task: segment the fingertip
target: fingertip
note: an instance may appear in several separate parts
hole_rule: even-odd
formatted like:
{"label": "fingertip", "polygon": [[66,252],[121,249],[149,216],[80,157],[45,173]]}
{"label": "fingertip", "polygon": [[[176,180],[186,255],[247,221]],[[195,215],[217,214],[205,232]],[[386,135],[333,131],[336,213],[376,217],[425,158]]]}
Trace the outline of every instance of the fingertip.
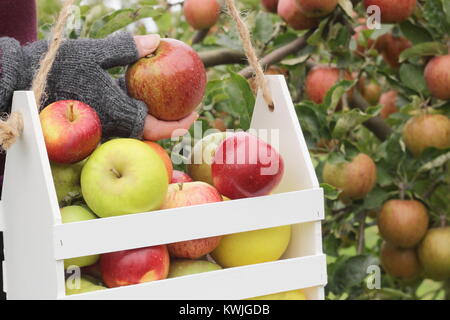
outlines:
{"label": "fingertip", "polygon": [[140,58],[144,57],[153,53],[158,47],[160,43],[160,39],[161,39],[159,34],[152,34],[148,35],[138,36],[133,37],[135,38],[136,45],[138,52]]}

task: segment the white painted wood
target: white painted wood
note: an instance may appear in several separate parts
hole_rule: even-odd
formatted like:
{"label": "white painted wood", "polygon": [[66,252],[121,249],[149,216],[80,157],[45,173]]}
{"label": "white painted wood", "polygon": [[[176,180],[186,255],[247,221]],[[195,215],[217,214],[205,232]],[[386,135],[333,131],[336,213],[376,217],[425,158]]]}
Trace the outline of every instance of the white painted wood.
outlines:
{"label": "white painted wood", "polygon": [[227,269],[171,279],[162,280],[153,282],[98,291],[84,294],[68,296],[65,299],[152,299],[163,300],[167,299],[180,300],[215,300],[219,299],[232,300],[251,298],[272,293],[288,291],[326,283],[326,259],[324,254],[314,256],[285,260]]}
{"label": "white painted wood", "polygon": [[0,201],[0,232],[3,232],[4,230],[4,218],[3,214],[4,216],[3,209],[3,201]]}
{"label": "white painted wood", "polygon": [[55,226],[55,259],[62,259],[83,256],[87,255],[155,245],[240,232],[311,221],[317,221],[323,219],[323,189],[312,189],[256,198],[245,199],[151,212],[110,218],[106,218]]}
{"label": "white painted wood", "polygon": [[[326,259],[322,252],[321,227],[320,222],[324,217],[324,200],[289,93],[285,80],[282,76],[267,76],[268,81],[274,100],[275,110],[271,113],[259,93],[252,121],[252,129],[268,129],[269,136],[259,136],[274,145],[269,134],[273,133],[280,138],[275,146],[285,160],[285,175],[275,194],[264,197],[237,200],[199,206],[173,209],[62,225],[51,173],[34,98],[32,92],[15,92],[13,110],[23,113],[25,130],[23,135],[7,154],[4,195],[2,203],[4,212],[6,273],[5,277],[8,287],[8,299],[228,299],[239,299],[303,288],[310,299],[323,299],[326,280]],[[112,289],[81,295],[65,297],[63,259],[97,253],[108,252],[224,234],[260,229],[289,224],[294,225],[291,243],[282,260],[263,264],[248,266]]]}
{"label": "white painted wood", "polygon": [[51,173],[34,97],[31,92],[16,92],[13,100],[12,111],[22,112],[24,123],[24,133],[8,151],[5,170],[3,192],[4,220],[5,224],[4,243],[5,263],[7,272],[6,277],[8,288],[7,299],[55,299],[64,292],[62,262],[55,262],[53,244],[53,226],[61,220]]}

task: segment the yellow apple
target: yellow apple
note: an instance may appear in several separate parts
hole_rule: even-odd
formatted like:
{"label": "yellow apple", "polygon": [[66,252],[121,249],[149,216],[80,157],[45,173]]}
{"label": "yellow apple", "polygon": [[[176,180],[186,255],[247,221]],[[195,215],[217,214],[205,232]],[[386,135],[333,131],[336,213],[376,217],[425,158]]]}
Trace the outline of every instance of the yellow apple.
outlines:
{"label": "yellow apple", "polygon": [[291,236],[291,226],[283,226],[272,228],[232,234],[223,236],[220,245],[212,252],[212,256],[218,264],[225,268],[241,266],[274,261],[278,260],[286,250],[289,244]]}
{"label": "yellow apple", "polygon": [[66,281],[66,295],[71,295],[84,293],[89,292],[106,289],[107,288],[103,286],[95,283],[95,280],[90,278],[91,277],[82,276],[78,283],[69,278]]}
{"label": "yellow apple", "polygon": [[256,297],[247,299],[245,300],[307,300],[305,293],[301,290],[292,290],[294,291],[290,291],[273,294]]}

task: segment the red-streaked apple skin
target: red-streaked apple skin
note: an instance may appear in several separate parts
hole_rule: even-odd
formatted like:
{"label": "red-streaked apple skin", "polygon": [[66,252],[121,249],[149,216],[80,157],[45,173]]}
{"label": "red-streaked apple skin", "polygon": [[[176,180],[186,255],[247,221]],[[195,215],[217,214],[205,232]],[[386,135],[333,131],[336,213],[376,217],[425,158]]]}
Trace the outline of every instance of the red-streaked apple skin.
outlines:
{"label": "red-streaked apple skin", "polygon": [[438,56],[433,58],[426,66],[424,74],[427,86],[433,96],[443,100],[450,100],[450,55],[443,56]]}
{"label": "red-streaked apple skin", "polygon": [[397,91],[393,90],[391,90],[382,94],[379,102],[383,107],[381,110],[380,115],[383,119],[387,119],[390,115],[397,112],[398,111],[397,104],[398,95]]}
{"label": "red-streaked apple skin", "polygon": [[62,100],[48,105],[40,114],[40,119],[47,150],[50,161],[63,164],[72,164],[81,161],[90,155],[101,141],[102,129],[100,120],[95,110],[86,104],[82,102],[74,100]]}
{"label": "red-streaked apple skin", "polygon": [[262,0],[261,2],[265,9],[270,12],[275,13],[277,13],[278,0]]}
{"label": "red-streaked apple skin", "polygon": [[[318,104],[323,103],[327,93],[331,88],[339,82],[340,78],[340,69],[333,67],[317,67],[309,71],[305,83],[305,87],[306,93],[309,99]],[[353,80],[351,74],[345,70],[343,80]],[[352,95],[352,89],[348,93],[350,100]]]}
{"label": "red-streaked apple skin", "polygon": [[319,24],[319,19],[315,18],[308,18],[301,12],[296,3],[295,0],[279,0],[277,11],[278,15],[292,28],[296,30],[306,30],[315,27]]}
{"label": "red-streaked apple skin", "polygon": [[327,15],[334,11],[337,6],[338,2],[337,0],[295,0],[301,12],[308,17],[322,17]]}
{"label": "red-streaked apple skin", "polygon": [[[222,201],[222,197],[214,187],[204,182],[191,182],[189,183],[178,183],[169,185],[168,193],[161,209],[167,209],[218,202]],[[212,237],[178,242],[167,245],[170,257],[193,259],[199,258],[213,251],[219,244],[222,237],[217,235],[216,237]]]}
{"label": "red-streaked apple skin", "polygon": [[217,0],[185,0],[183,6],[183,12],[187,22],[196,30],[200,30],[209,28],[216,24],[220,16],[220,5]]}
{"label": "red-streaked apple skin", "polygon": [[364,4],[366,9],[370,6],[375,5],[379,7],[381,12],[381,23],[395,23],[402,22],[408,19],[413,13],[415,9],[417,0],[364,0]]}
{"label": "red-streaked apple skin", "polygon": [[395,69],[399,67],[400,65],[399,59],[402,52],[411,47],[412,47],[412,43],[407,39],[401,36],[395,36],[390,33],[386,33],[377,39],[374,46],[377,51],[382,54],[384,60],[391,68]]}
{"label": "red-streaked apple skin", "polygon": [[172,184],[175,183],[182,183],[193,182],[193,179],[187,174],[181,171],[177,170],[173,170],[171,182]]}
{"label": "red-streaked apple skin", "polygon": [[164,244],[158,246],[148,247],[121,251],[103,254],[100,260],[100,265],[103,281],[107,287],[112,288],[164,279],[168,276],[170,260],[167,248]]}
{"label": "red-streaked apple skin", "polygon": [[162,39],[160,44],[154,55],[140,59],[134,64],[128,68],[126,75],[127,88],[131,96],[146,103],[150,114],[161,120],[170,121],[179,120],[191,114],[201,101],[205,92],[206,82],[206,74],[204,65],[199,56],[191,47],[180,41],[173,39]]}
{"label": "red-streaked apple skin", "polygon": [[224,140],[219,146],[214,156],[213,161],[211,166],[214,185],[221,194],[231,199],[236,199],[269,195],[273,190],[281,181],[284,171],[284,163],[282,158],[276,150],[270,145],[255,136],[243,132],[239,132]]}

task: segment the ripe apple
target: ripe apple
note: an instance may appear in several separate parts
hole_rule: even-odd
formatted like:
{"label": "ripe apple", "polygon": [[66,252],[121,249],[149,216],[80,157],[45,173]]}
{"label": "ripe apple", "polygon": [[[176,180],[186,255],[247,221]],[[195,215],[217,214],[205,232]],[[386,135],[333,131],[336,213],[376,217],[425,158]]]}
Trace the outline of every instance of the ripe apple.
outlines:
{"label": "ripe apple", "polygon": [[382,94],[380,98],[379,103],[383,106],[380,114],[383,119],[387,119],[390,115],[397,112],[398,110],[397,106],[398,94],[396,90],[391,90]]}
{"label": "ripe apple", "polygon": [[442,56],[434,57],[427,65],[425,69],[424,74],[427,86],[433,96],[443,100],[450,100],[450,55],[446,55]]}
{"label": "ripe apple", "polygon": [[173,39],[162,39],[158,48],[153,55],[141,59],[128,68],[126,75],[127,88],[130,95],[146,103],[150,114],[161,120],[172,121],[179,120],[191,114],[201,101],[205,92],[206,82],[206,74],[204,65],[199,56],[191,47],[180,41]]}
{"label": "ripe apple", "polygon": [[163,202],[167,192],[168,182],[167,171],[163,161],[155,151],[143,142],[135,139],[113,139],[100,146],[89,158],[82,170],[81,177],[81,186],[84,199],[90,208],[100,217],[106,217],[151,211],[159,208]]}
{"label": "ripe apple", "polygon": [[372,190],[375,185],[377,177],[377,170],[374,162],[368,155],[360,153],[350,162],[346,162],[334,164],[329,162],[324,165],[323,176],[324,182],[329,184],[341,190],[342,190],[341,197],[343,199],[351,199],[355,200],[363,198]]}
{"label": "ripe apple", "polygon": [[[305,81],[305,90],[307,95],[309,99],[318,104],[323,103],[327,93],[331,88],[339,82],[340,78],[340,69],[333,67],[316,67],[309,71]],[[343,80],[353,80],[353,78],[349,72],[345,71]],[[352,95],[352,90],[351,89],[348,93],[350,99]]]}
{"label": "ripe apple", "polygon": [[258,230],[233,234],[224,235],[220,244],[211,254],[215,261],[224,268],[235,267],[273,261],[278,260],[286,250],[289,244],[291,237],[291,225]]}
{"label": "ripe apple", "polygon": [[82,169],[86,161],[81,161],[81,162],[70,165],[51,163],[51,169],[54,183],[59,204],[61,205],[65,199],[73,197],[77,195],[81,195],[81,191],[80,178]]}
{"label": "ripe apple", "polygon": [[427,210],[421,202],[414,200],[389,200],[383,205],[378,217],[378,227],[381,237],[388,242],[393,245],[400,248],[412,248],[419,243],[427,232],[429,222],[429,218]]}
{"label": "ripe apple", "polygon": [[107,288],[99,284],[97,284],[95,280],[90,278],[91,277],[82,276],[79,280],[79,282],[70,278],[67,279],[65,283],[66,293],[66,295],[72,295],[90,292],[107,289]]}
{"label": "ripe apple", "polygon": [[371,105],[375,105],[379,102],[381,94],[381,88],[375,81],[371,80],[367,85],[365,79],[362,85],[361,92],[366,101]]}
{"label": "ripe apple", "polygon": [[220,14],[220,5],[217,0],[185,0],[183,6],[183,12],[187,22],[195,29],[198,30],[207,29],[213,26],[218,21]]}
{"label": "ripe apple", "polygon": [[425,270],[425,276],[435,280],[441,280],[450,279],[450,227],[442,227],[440,228],[433,228],[428,231],[418,249],[419,259]]}
{"label": "ripe apple", "polygon": [[[218,202],[222,201],[222,197],[214,187],[204,182],[189,182],[191,183],[170,184],[166,198],[161,208],[164,209],[176,208],[201,204]],[[201,257],[209,253],[219,245],[222,236],[217,236],[215,237],[211,237],[199,239],[178,242],[167,245],[169,253],[171,257],[181,258],[196,259]]]}
{"label": "ripe apple", "polygon": [[269,195],[280,182],[284,173],[284,163],[282,157],[273,147],[257,137],[243,132],[238,132],[224,140],[220,145],[215,154],[212,162],[211,169],[214,185],[221,194],[231,199],[236,199]]}
{"label": "ripe apple", "polygon": [[181,171],[177,170],[173,170],[172,176],[171,183],[180,183],[193,182],[193,179],[187,174]]}
{"label": "ripe apple", "polygon": [[202,181],[213,185],[212,173],[211,172],[211,165],[216,151],[221,143],[228,137],[232,135],[232,133],[226,132],[221,132],[208,135],[201,140],[197,142],[192,150],[189,164],[187,164],[187,171],[190,176],[196,181]]}
{"label": "ripe apple", "polygon": [[106,286],[110,288],[160,280],[166,278],[168,274],[170,261],[166,245],[157,246],[134,249],[102,254],[100,260],[100,264],[103,280]]}
{"label": "ripe apple", "polygon": [[274,300],[307,300],[305,293],[301,290],[294,290],[290,291],[266,295],[253,298],[245,299],[248,300],[267,300],[265,301]]}
{"label": "ripe apple", "polygon": [[445,149],[450,147],[450,119],[444,115],[434,114],[423,114],[415,116],[408,120],[403,130],[403,139],[408,149],[413,155],[418,156],[427,148],[432,147],[439,149]]}
{"label": "ripe apple", "polygon": [[[61,209],[61,213],[62,223],[70,223],[89,220],[95,219],[98,217],[88,209],[84,207],[80,206],[69,206]],[[64,261],[64,266],[66,270],[70,266],[84,267],[95,264],[99,260],[99,255],[92,255],[88,256],[66,259]]]}
{"label": "ripe apple", "polygon": [[421,266],[415,249],[404,249],[398,248],[386,242],[381,246],[380,257],[381,263],[385,272],[394,277],[399,278],[406,281],[411,281],[416,279],[421,273]]}
{"label": "ripe apple", "polygon": [[378,52],[382,54],[383,58],[390,67],[395,69],[400,66],[399,58],[401,53],[412,46],[412,43],[407,39],[403,37],[399,36],[394,36],[390,33],[386,33],[378,38],[375,43],[375,48]]}
{"label": "ripe apple", "polygon": [[334,11],[338,4],[338,0],[295,0],[301,12],[306,16],[311,18],[318,17],[322,17],[327,15]]}
{"label": "ripe apple", "polygon": [[366,9],[370,6],[374,5],[379,7],[381,12],[381,23],[397,23],[402,22],[408,19],[413,13],[415,9],[416,5],[416,0],[398,0],[394,1],[390,0],[364,0],[364,4]]}
{"label": "ripe apple", "polygon": [[189,275],[218,270],[222,270],[222,267],[212,262],[207,261],[203,260],[173,260],[170,265],[168,278],[172,278]]}
{"label": "ripe apple", "polygon": [[302,13],[295,2],[297,0],[279,0],[278,5],[277,12],[280,17],[292,28],[296,30],[306,30],[318,26],[320,20],[316,18],[309,18]]}
{"label": "ripe apple", "polygon": [[168,175],[168,180],[170,184],[171,182],[173,171],[173,165],[171,159],[168,154],[166,150],[161,146],[158,143],[150,141],[143,141],[152,148],[161,158],[164,162]]}
{"label": "ripe apple", "polygon": [[280,2],[277,0],[261,0],[262,5],[263,5],[266,10],[273,13],[277,13],[278,2]]}
{"label": "ripe apple", "polygon": [[79,101],[71,100],[58,101],[47,106],[40,114],[40,120],[46,145],[47,151],[50,161],[57,163],[70,164],[78,162],[84,159],[91,154],[100,142],[102,131],[100,120],[95,110],[86,104]]}

